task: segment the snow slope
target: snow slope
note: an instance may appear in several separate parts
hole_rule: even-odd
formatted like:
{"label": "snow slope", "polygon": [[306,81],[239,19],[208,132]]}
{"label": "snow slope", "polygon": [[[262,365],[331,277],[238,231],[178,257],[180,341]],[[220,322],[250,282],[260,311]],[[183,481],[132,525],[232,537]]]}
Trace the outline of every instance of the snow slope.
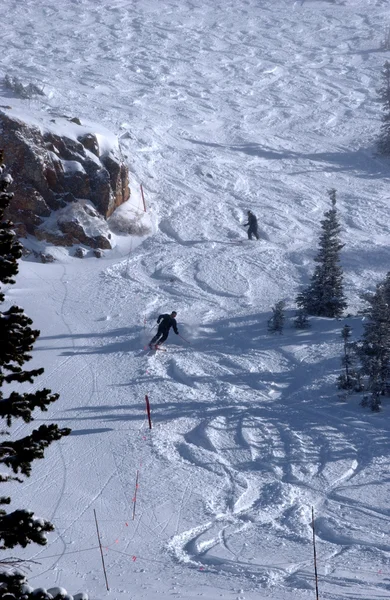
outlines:
{"label": "snow slope", "polygon": [[[2,88],[3,104],[74,115],[98,122],[117,133],[134,176],[132,186],[143,183],[155,234],[138,246],[125,238],[112,257],[80,260],[68,258],[51,265],[23,262],[17,284],[7,292],[7,301],[22,305],[41,331],[32,363],[46,368],[34,389],[46,386],[61,394],[61,400],[35,423],[50,420],[73,428],[72,436],[53,446],[27,482],[12,493],[15,506],[28,506],[57,525],[48,546],[17,552],[36,561],[30,579],[33,586],[64,586],[71,592],[87,590],[91,599],[150,600],[165,598],[288,599],[315,598],[310,510],[315,509],[320,598],[327,599],[387,599],[390,591],[389,428],[386,405],[379,416],[362,410],[356,398],[341,404],[335,385],[340,363],[342,325],[350,324],[356,337],[361,331],[359,292],[373,287],[389,268],[388,211],[389,162],[375,155],[374,141],[379,128],[380,110],[375,90],[388,52],[379,51],[388,16],[388,3],[380,0],[308,1],[222,0],[63,0],[2,0],[1,71],[43,85],[47,96],[20,102]],[[292,316],[295,295],[312,271],[320,218],[329,205],[327,189],[336,187],[346,246],[342,254],[350,316],[342,321],[315,319],[307,333],[287,327],[282,336],[268,336],[265,326],[273,303],[285,297]],[[181,339],[171,334],[164,352],[148,356],[142,348],[151,337],[157,314],[177,309]],[[248,242],[242,225],[249,207],[260,217],[261,242]],[[111,592],[106,592],[97,543],[94,509],[98,517]],[[151,401],[153,429],[148,431],[144,395]],[[134,519],[134,497],[137,472],[139,479]]]}

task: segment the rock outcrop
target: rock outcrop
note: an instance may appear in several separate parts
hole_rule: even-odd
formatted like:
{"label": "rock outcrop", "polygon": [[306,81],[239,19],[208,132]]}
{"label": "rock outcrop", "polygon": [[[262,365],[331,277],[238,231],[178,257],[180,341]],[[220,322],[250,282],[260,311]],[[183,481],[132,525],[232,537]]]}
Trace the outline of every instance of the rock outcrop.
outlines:
{"label": "rock outcrop", "polygon": [[44,123],[33,120],[27,123],[21,117],[14,116],[10,110],[0,110],[0,144],[4,149],[5,163],[14,180],[13,188],[14,196],[6,216],[13,221],[20,237],[30,234],[54,244],[67,246],[80,243],[96,248],[110,248],[109,233],[105,221],[117,207],[130,197],[128,170],[120,159],[118,150],[113,143],[109,144],[103,135],[94,133],[90,127],[83,126],[78,119],[54,118]]}

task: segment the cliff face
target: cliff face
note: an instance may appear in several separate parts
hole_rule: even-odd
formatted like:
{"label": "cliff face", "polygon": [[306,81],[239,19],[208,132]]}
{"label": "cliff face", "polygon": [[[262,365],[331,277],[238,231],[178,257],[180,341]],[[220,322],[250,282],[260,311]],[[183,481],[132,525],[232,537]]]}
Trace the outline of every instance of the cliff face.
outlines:
{"label": "cliff face", "polygon": [[19,116],[13,116],[11,110],[0,110],[0,145],[4,150],[5,161],[14,181],[13,187],[14,197],[6,216],[14,222],[15,228],[22,238],[29,234],[58,245],[69,246],[76,243],[83,243],[95,248],[110,248],[109,234],[93,236],[93,230],[105,228],[105,221],[117,207],[130,197],[128,169],[120,159],[119,151],[115,143],[108,144],[105,137],[82,125],[78,119],[69,120],[63,117],[47,120],[46,124],[26,122]]}

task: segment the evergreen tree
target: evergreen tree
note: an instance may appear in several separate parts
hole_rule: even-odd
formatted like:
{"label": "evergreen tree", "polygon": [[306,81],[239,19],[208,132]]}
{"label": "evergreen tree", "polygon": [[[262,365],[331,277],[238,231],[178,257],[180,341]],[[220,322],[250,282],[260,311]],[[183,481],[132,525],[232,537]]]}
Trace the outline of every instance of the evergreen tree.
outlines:
{"label": "evergreen tree", "polygon": [[382,104],[382,122],[378,142],[378,152],[385,155],[390,155],[390,63],[386,60],[382,72],[382,84],[379,90],[378,89],[379,98]]}
{"label": "evergreen tree", "polygon": [[302,309],[298,309],[296,313],[294,321],[294,325],[296,329],[302,329],[302,330],[310,328],[310,324],[307,313]]}
{"label": "evergreen tree", "polygon": [[[22,393],[15,390],[15,384],[32,383],[36,377],[44,373],[42,368],[27,370],[23,368],[25,363],[31,359],[30,352],[40,332],[31,328],[32,320],[25,315],[23,309],[17,306],[12,306],[6,310],[0,312],[0,417],[5,421],[1,435],[7,435],[7,440],[0,444],[0,463],[3,467],[0,482],[4,483],[12,480],[23,483],[21,476],[30,476],[31,464],[34,460],[44,457],[44,450],[53,442],[70,433],[70,428],[59,429],[56,424],[42,425],[26,436],[15,440],[11,439],[6,429],[11,427],[17,418],[27,423],[33,421],[33,410],[46,411],[49,405],[58,399],[58,394],[52,394],[49,389],[43,389],[33,393]],[[9,513],[0,508],[0,548],[5,549],[20,546],[24,547],[32,542],[43,545],[47,542],[45,534],[53,529],[53,525],[48,521],[35,517],[32,511],[21,509]],[[7,191],[13,179],[5,171],[2,152],[0,152],[0,285],[16,283],[13,278],[18,272],[18,261],[22,253],[22,248],[17,239],[11,222],[4,220],[4,212],[14,195]],[[25,580],[23,574],[15,572],[14,575],[1,573],[0,598],[5,598],[4,593],[8,592],[8,598],[18,598],[19,581]],[[0,497],[0,505],[7,505],[12,500],[8,497]],[[4,302],[4,293],[0,288],[0,303]]]}
{"label": "evergreen tree", "polygon": [[346,390],[350,392],[353,391],[361,391],[360,377],[356,367],[357,360],[356,349],[356,345],[350,342],[351,332],[352,330],[350,326],[345,325],[342,330],[341,335],[343,342],[343,355],[341,360],[344,372],[337,378],[338,388]]}
{"label": "evergreen tree", "polygon": [[272,307],[273,315],[268,322],[268,331],[272,333],[282,333],[284,325],[285,319],[284,309],[285,307],[285,302],[286,301],[282,300],[278,302]]}
{"label": "evergreen tree", "polygon": [[324,214],[325,218],[321,221],[322,231],[319,242],[319,252],[314,260],[317,264],[309,286],[298,295],[296,300],[298,307],[304,310],[309,315],[333,318],[341,316],[347,305],[343,291],[343,275],[342,268],[339,263],[339,254],[344,245],[340,241],[339,235],[341,230],[336,205],[336,190],[332,189],[328,192],[331,200],[332,208]]}
{"label": "evergreen tree", "polygon": [[369,306],[364,312],[367,318],[364,327],[363,337],[358,347],[358,351],[361,364],[361,374],[363,378],[364,389],[370,392],[371,396],[366,396],[362,405],[368,405],[374,410],[379,410],[382,397],[390,394],[390,271],[383,281],[377,284],[375,294],[366,294],[362,297],[368,302]]}

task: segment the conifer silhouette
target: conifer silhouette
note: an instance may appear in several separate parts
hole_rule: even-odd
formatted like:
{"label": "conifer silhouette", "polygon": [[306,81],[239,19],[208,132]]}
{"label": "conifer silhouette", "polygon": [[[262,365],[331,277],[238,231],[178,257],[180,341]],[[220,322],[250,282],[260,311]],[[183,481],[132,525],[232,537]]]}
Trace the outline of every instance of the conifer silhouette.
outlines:
{"label": "conifer silhouette", "polygon": [[[32,328],[32,320],[24,314],[23,308],[12,306],[5,310],[0,310],[0,417],[5,421],[0,435],[8,438],[0,444],[0,463],[3,467],[0,482],[5,483],[12,480],[23,483],[23,476],[28,477],[31,472],[31,464],[35,459],[44,458],[44,450],[53,442],[71,433],[69,428],[60,429],[56,424],[42,425],[24,437],[12,440],[8,430],[18,418],[27,423],[34,421],[33,412],[37,410],[46,411],[49,405],[57,400],[59,396],[46,389],[30,393],[22,393],[14,384],[32,383],[36,377],[43,373],[43,368],[26,370],[23,365],[31,359],[30,353],[40,332]],[[33,542],[42,545],[47,543],[45,534],[54,529],[49,521],[37,517],[29,510],[21,509],[8,513],[4,509],[0,509],[0,549],[6,549],[18,546],[24,547]],[[18,262],[22,254],[22,246],[18,241],[11,222],[4,219],[4,213],[14,195],[7,190],[12,182],[11,176],[6,174],[2,150],[0,156],[0,286],[16,283],[14,279],[18,272]],[[20,587],[25,581],[24,575],[19,571],[3,572],[0,568],[1,597],[20,599]],[[10,504],[11,500],[8,496],[0,496],[0,505]],[[5,302],[4,290],[0,287],[0,305]]]}
{"label": "conifer silhouette", "polygon": [[317,264],[309,286],[297,296],[296,301],[299,308],[309,315],[333,318],[341,316],[347,305],[343,290],[343,273],[339,258],[340,251],[344,245],[340,241],[340,227],[336,204],[336,190],[332,189],[328,193],[331,200],[332,208],[325,213],[324,218],[321,222],[322,232],[320,236],[318,254],[314,260]]}

